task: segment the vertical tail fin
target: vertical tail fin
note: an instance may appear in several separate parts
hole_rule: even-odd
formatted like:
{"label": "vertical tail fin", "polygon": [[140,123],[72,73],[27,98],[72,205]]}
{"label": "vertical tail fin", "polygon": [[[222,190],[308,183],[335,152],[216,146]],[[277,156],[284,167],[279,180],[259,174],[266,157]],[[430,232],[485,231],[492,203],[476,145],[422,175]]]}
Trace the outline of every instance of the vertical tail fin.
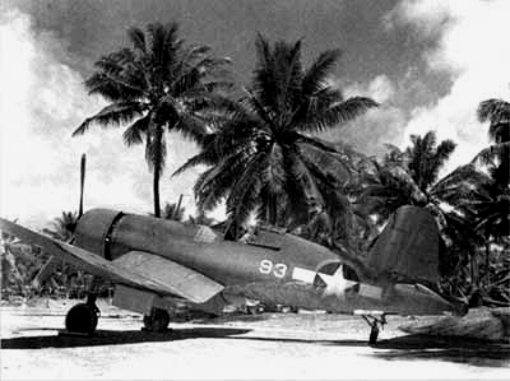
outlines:
{"label": "vertical tail fin", "polygon": [[389,274],[401,279],[421,280],[435,283],[439,278],[439,234],[435,220],[429,212],[421,208],[410,206],[405,206],[398,209],[375,242],[369,253],[368,264],[376,274]]}

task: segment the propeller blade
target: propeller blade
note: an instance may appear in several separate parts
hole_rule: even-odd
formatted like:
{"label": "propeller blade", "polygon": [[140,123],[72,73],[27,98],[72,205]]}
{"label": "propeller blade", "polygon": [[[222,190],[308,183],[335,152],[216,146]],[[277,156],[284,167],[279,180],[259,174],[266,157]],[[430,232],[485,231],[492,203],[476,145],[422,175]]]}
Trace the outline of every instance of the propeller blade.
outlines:
{"label": "propeller blade", "polygon": [[80,218],[83,214],[83,207],[84,187],[85,180],[86,164],[86,154],[83,154],[81,158],[80,179],[80,194],[79,209],[78,218]]}

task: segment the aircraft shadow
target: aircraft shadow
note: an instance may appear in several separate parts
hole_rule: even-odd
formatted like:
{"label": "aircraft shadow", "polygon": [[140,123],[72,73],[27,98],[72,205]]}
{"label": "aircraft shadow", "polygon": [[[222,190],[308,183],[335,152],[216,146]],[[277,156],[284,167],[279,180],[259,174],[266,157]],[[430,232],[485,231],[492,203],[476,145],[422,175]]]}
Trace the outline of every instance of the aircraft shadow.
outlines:
{"label": "aircraft shadow", "polygon": [[[235,340],[241,340],[290,343],[324,345],[353,346],[367,346],[367,340],[321,340],[279,337],[247,336],[239,336],[250,332],[253,330],[242,328],[195,327],[191,328],[179,328],[160,333],[154,333],[138,330],[121,331],[103,330],[98,330],[93,337],[47,335],[39,336],[30,336],[2,339],[0,348],[5,349],[33,349],[56,348],[65,348],[110,345],[119,345],[146,342],[167,342],[199,338],[223,338]],[[23,331],[49,331],[54,332],[58,329],[52,328],[23,329]]]}
{"label": "aircraft shadow", "polygon": [[261,341],[269,342],[290,343],[305,344],[326,345],[337,346],[360,347],[367,347],[368,345],[366,340],[335,340],[313,339],[288,338],[276,337],[245,336],[244,336],[231,336],[227,338],[230,340],[238,340]]}
{"label": "aircraft shadow", "polygon": [[[190,328],[171,330],[167,332],[154,333],[137,330],[122,331],[102,330],[98,330],[93,337],[67,336],[50,335],[38,336],[21,337],[2,339],[0,347],[3,349],[33,349],[56,348],[66,348],[96,346],[111,345],[121,345],[146,342],[166,342],[198,338],[204,338],[226,337],[232,335],[238,335],[246,333],[250,331],[249,329],[200,327],[201,328]],[[48,328],[50,332],[56,329]],[[37,329],[39,331],[46,329]]]}
{"label": "aircraft shadow", "polygon": [[376,357],[388,360],[440,360],[458,363],[465,363],[476,366],[485,367],[510,367],[510,344],[504,343],[491,343],[484,341],[469,339],[441,337],[436,337],[424,335],[409,335],[387,340],[382,340],[372,347],[375,349],[385,349],[385,351],[376,352],[371,355]]}
{"label": "aircraft shadow", "polygon": [[[270,337],[243,335],[253,331],[248,329],[221,327],[194,327],[192,328],[180,328],[161,333],[154,333],[137,330],[120,331],[104,330],[98,330],[94,337],[83,337],[48,335],[10,338],[1,340],[1,349],[26,349],[67,348],[112,345],[121,345],[146,342],[168,342],[200,338],[223,338],[231,340],[241,340],[333,346],[358,347],[372,347],[375,351],[368,355],[387,360],[435,360],[469,364],[482,367],[510,367],[510,344],[480,342],[475,340],[425,336],[427,335],[411,335],[380,341],[375,345],[369,345],[366,340],[321,340],[279,337]],[[46,330],[54,332],[55,328],[38,328],[37,331]]]}

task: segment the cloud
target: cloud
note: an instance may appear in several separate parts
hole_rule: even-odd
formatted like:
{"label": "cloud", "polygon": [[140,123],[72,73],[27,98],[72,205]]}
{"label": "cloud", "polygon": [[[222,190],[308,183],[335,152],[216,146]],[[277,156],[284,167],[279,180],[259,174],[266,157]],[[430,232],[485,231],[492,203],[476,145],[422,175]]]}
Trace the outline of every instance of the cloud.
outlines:
{"label": "cloud", "polygon": [[[0,18],[0,82],[2,86],[0,105],[2,124],[0,140],[0,213],[3,217],[18,218],[24,223],[39,227],[65,210],[78,210],[79,162],[82,153],[88,153],[88,163],[85,198],[86,209],[97,207],[119,208],[127,211],[148,212],[152,211],[152,179],[144,159],[143,147],[126,148],[122,142],[121,131],[117,129],[102,130],[94,125],[86,136],[71,138],[72,131],[87,117],[98,111],[105,104],[99,99],[86,94],[81,75],[66,64],[78,58],[70,55],[64,43],[54,35],[43,31],[35,34],[31,18],[15,9],[11,9],[3,12]],[[168,179],[171,173],[196,151],[196,147],[178,135],[171,135],[168,139],[168,166],[162,181],[161,197],[163,201],[175,202],[180,193],[191,196],[193,182],[197,175],[197,171],[192,171],[172,180]],[[189,212],[193,212],[193,197],[185,197],[183,201]]]}
{"label": "cloud", "polygon": [[393,29],[401,25],[412,25],[414,29],[419,31],[422,39],[438,36],[449,20],[451,4],[447,1],[441,0],[432,0],[422,1],[411,0],[407,1],[402,1],[383,17],[383,23],[387,29]]}
{"label": "cloud", "polygon": [[510,3],[506,0],[473,0],[455,1],[423,0],[421,1],[401,1],[386,19],[387,25],[394,27],[406,26],[426,38],[435,33],[438,40],[432,47],[425,51],[423,57],[428,69],[432,72],[448,74],[452,82],[449,91],[432,105],[415,107],[411,112],[411,117],[405,128],[405,134],[423,134],[429,130],[435,130],[440,139],[450,138],[457,142],[458,146],[450,162],[449,169],[470,161],[479,150],[488,145],[487,134],[487,126],[481,125],[476,119],[476,110],[480,102],[489,98],[510,98],[510,45],[507,38],[510,34],[510,25],[507,17],[510,12]]}
{"label": "cloud", "polygon": [[368,95],[376,101],[380,103],[384,103],[390,100],[395,94],[395,87],[389,78],[385,75],[377,75],[373,80],[366,84],[362,84],[356,83],[346,88],[345,93],[345,97],[358,96],[361,94],[366,96]]}
{"label": "cloud", "polygon": [[380,107],[369,111],[365,114],[346,124],[338,127],[322,134],[321,137],[330,141],[340,141],[345,142],[351,145],[356,149],[368,155],[376,155],[385,152],[385,143],[399,144],[407,120],[406,113],[397,101],[401,91],[400,86],[391,81],[388,76],[382,74],[377,76],[365,83],[352,83],[345,88],[344,93],[346,97],[361,96],[369,97],[380,103]]}

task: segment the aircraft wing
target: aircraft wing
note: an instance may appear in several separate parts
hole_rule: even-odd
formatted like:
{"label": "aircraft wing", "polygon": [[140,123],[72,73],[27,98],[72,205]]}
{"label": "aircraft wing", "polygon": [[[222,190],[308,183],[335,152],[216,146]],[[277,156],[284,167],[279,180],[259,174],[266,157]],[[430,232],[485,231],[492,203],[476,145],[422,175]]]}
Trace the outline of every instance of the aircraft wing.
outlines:
{"label": "aircraft wing", "polygon": [[113,263],[135,272],[167,286],[167,287],[179,290],[178,295],[196,303],[204,303],[223,290],[224,286],[196,271],[163,257],[146,252],[136,251],[131,251],[114,260]]}
{"label": "aircraft wing", "polygon": [[[0,219],[0,230],[11,234],[17,237],[22,241],[40,247],[47,252],[75,265],[79,268],[89,273],[122,285],[153,292],[161,296],[178,296],[189,300],[195,303],[203,303],[224,289],[223,286],[195,271],[162,258],[158,263],[147,261],[140,262],[140,254],[131,254],[131,261],[112,262],[86,250],[77,247],[51,238],[4,219]],[[155,265],[161,265],[161,261],[169,261],[164,267],[174,275],[164,280],[161,276],[152,277],[151,270],[158,272]],[[132,266],[135,260],[137,256],[139,266]],[[146,253],[142,253],[153,257],[157,257]],[[181,275],[184,279],[178,279]]]}

